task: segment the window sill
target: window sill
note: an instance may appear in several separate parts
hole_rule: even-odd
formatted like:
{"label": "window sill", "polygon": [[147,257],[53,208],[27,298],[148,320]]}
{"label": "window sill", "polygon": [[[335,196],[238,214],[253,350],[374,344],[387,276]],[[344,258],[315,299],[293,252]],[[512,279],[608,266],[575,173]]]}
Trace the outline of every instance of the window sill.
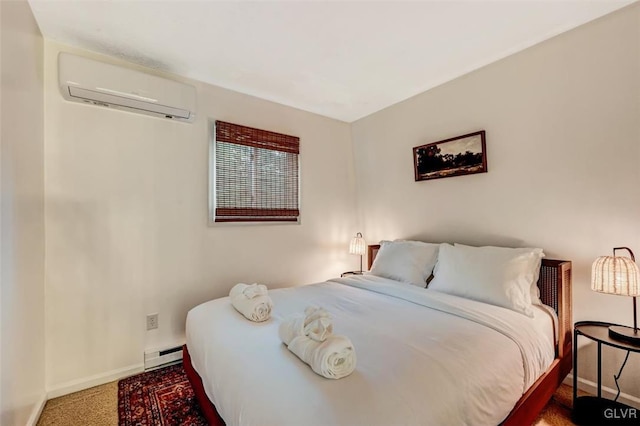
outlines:
{"label": "window sill", "polygon": [[244,222],[240,221],[236,222],[231,221],[225,222],[217,222],[211,218],[209,218],[208,223],[208,227],[227,227],[250,226],[284,226],[299,225],[302,223],[299,217],[297,221],[248,221]]}

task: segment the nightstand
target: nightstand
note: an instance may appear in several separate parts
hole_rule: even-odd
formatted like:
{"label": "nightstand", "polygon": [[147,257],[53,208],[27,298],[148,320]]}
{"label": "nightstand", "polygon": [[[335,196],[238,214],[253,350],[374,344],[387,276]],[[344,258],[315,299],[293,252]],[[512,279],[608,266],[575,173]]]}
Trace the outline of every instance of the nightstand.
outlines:
{"label": "nightstand", "polygon": [[344,277],[352,275],[363,275],[363,271],[346,271],[348,272],[343,272],[341,275],[341,277]]}
{"label": "nightstand", "polygon": [[[593,321],[583,321],[575,323],[574,330],[573,389],[573,405],[572,420],[579,425],[640,425],[640,410],[612,400],[602,398],[602,345],[608,346],[626,351],[640,353],[640,345],[635,345],[609,337],[608,327],[616,324]],[[597,343],[597,396],[577,396],[578,358],[578,336],[583,336]]]}

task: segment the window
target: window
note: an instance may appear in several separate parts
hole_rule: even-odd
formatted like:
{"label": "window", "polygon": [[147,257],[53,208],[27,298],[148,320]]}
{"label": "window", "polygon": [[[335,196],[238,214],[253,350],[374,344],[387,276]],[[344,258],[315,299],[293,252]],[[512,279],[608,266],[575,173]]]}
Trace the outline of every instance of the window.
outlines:
{"label": "window", "polygon": [[299,138],[216,120],[212,150],[213,157],[210,166],[214,172],[211,180],[210,195],[212,199],[210,215],[213,222],[297,222],[299,218]]}

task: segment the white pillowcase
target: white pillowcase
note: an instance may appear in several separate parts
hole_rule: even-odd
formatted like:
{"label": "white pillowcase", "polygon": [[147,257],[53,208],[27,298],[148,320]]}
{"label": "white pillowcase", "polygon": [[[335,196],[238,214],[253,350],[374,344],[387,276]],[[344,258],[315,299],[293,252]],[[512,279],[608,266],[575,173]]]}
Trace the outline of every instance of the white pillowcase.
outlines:
{"label": "white pillowcase", "polygon": [[475,247],[459,245],[442,244],[439,251],[438,262],[434,271],[435,277],[429,285],[429,289],[459,296],[507,308],[533,318],[532,299],[532,286],[536,285],[539,274],[541,258],[544,254],[541,249],[532,248],[515,249],[489,246],[483,247]]}
{"label": "white pillowcase", "polygon": [[370,274],[395,280],[411,284],[422,287],[426,287],[426,280],[431,274],[437,261],[438,255],[439,244],[434,244],[415,241],[409,241],[397,240],[395,241],[382,241],[381,246],[371,267]]}
{"label": "white pillowcase", "polygon": [[530,295],[532,304],[543,305],[543,304],[540,298],[540,290],[537,284],[539,279],[541,268],[542,258],[545,256],[541,249],[535,249],[540,251],[540,256],[533,256],[532,263],[531,267],[533,268],[535,272],[533,280],[530,289]]}
{"label": "white pillowcase", "polygon": [[[542,305],[543,304],[540,298],[540,291],[537,285],[539,278],[542,259],[545,256],[542,249],[536,248],[514,248],[492,247],[499,249],[511,250],[518,253],[535,253],[536,255],[532,256],[532,262],[531,267],[534,271],[534,275],[530,290],[531,304]],[[462,244],[455,243],[454,246],[470,247],[474,246],[467,246]],[[485,246],[489,248],[493,246]]]}

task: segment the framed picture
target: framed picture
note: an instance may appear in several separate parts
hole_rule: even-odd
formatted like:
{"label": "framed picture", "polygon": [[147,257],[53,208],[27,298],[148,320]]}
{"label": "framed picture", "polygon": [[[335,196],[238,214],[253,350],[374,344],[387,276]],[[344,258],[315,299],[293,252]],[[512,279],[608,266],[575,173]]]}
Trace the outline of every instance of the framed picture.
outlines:
{"label": "framed picture", "polygon": [[487,172],[487,166],[485,140],[485,130],[419,146],[413,148],[415,181],[429,180],[447,177]]}

